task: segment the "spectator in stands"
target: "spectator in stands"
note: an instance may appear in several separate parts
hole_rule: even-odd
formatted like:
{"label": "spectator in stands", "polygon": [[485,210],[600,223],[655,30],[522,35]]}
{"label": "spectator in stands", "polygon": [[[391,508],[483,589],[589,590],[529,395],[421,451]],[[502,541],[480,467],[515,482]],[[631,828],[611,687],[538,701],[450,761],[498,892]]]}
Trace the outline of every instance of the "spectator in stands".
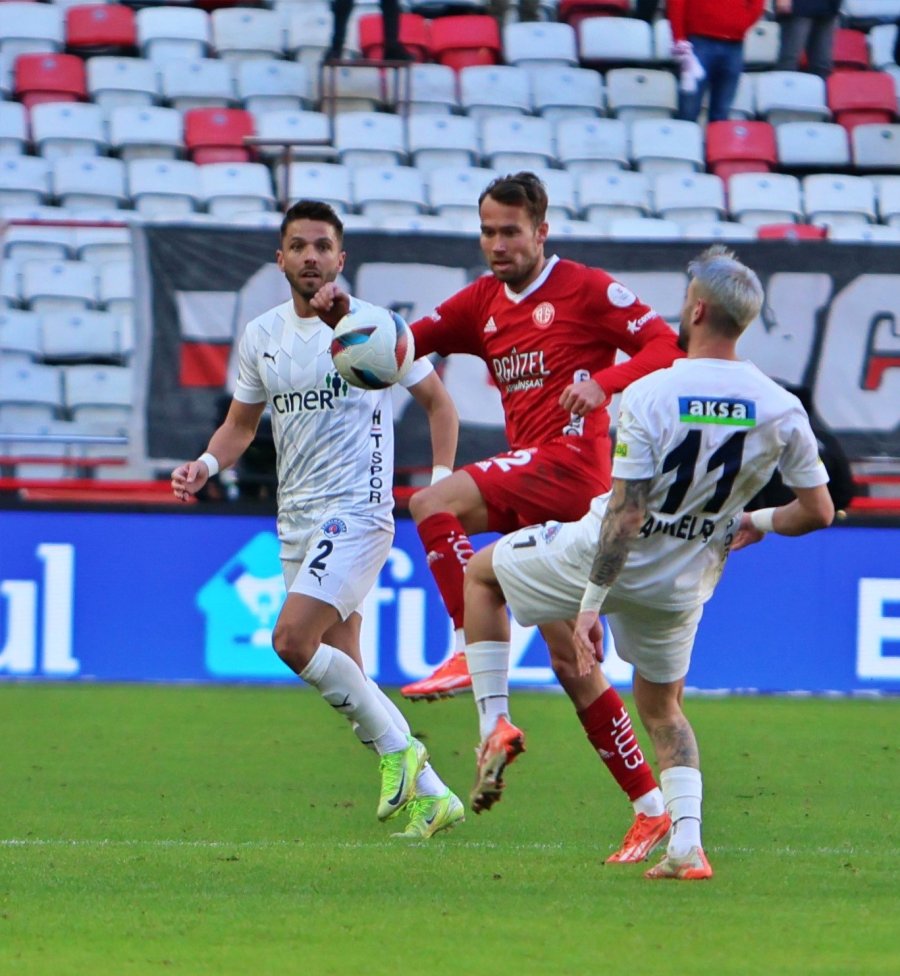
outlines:
{"label": "spectator in stands", "polygon": [[667,0],[667,11],[673,34],[673,53],[682,65],[682,82],[679,94],[679,119],[697,121],[705,94],[709,92],[708,121],[727,121],[743,67],[743,40],[747,31],[762,15],[765,0]]}
{"label": "spectator in stands", "polygon": [[[539,0],[518,0],[516,21],[521,22],[531,22],[540,20],[539,7]],[[507,21],[511,4],[510,0],[488,0],[486,12],[496,19],[501,31]]]}
{"label": "spectator in stands", "polygon": [[[416,60],[411,52],[402,45],[399,40],[400,12],[399,0],[380,0],[384,34],[384,44],[383,59],[395,61],[411,61]],[[332,0],[333,28],[331,45],[325,56],[325,61],[341,59],[343,52],[349,20],[356,0]]]}
{"label": "spectator in stands", "polygon": [[808,70],[824,79],[829,76],[833,68],[833,39],[842,0],[775,0],[775,11],[780,23],[780,47],[776,70],[796,71],[802,54],[805,50]]}

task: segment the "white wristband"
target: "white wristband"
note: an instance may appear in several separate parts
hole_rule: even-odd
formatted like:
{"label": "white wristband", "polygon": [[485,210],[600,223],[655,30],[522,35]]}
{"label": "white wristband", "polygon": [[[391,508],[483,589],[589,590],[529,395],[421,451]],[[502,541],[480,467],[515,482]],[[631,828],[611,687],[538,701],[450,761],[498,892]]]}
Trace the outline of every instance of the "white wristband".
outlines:
{"label": "white wristband", "polygon": [[203,462],[208,469],[209,477],[213,477],[218,474],[220,467],[218,459],[215,456],[208,452],[204,452],[197,460]]}
{"label": "white wristband", "polygon": [[776,509],[773,507],[753,511],[749,513],[751,524],[759,531],[763,533],[774,531],[773,515]]}
{"label": "white wristband", "polygon": [[431,485],[433,485],[449,476],[453,473],[451,468],[443,465],[435,465],[432,470]]}
{"label": "white wristband", "polygon": [[609,591],[610,586],[602,586],[589,581],[585,589],[580,606],[580,611],[595,611],[599,613],[603,603]]}

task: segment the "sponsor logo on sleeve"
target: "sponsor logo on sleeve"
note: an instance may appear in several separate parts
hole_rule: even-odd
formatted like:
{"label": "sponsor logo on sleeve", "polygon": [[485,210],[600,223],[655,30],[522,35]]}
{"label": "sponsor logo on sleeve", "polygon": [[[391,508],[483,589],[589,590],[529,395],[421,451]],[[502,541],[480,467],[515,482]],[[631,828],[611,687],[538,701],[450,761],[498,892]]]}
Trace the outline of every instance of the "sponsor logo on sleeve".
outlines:
{"label": "sponsor logo on sleeve", "polygon": [[620,283],[614,281],[609,284],[607,290],[607,296],[609,301],[614,307],[625,308],[635,303],[637,299],[634,293],[629,289]]}

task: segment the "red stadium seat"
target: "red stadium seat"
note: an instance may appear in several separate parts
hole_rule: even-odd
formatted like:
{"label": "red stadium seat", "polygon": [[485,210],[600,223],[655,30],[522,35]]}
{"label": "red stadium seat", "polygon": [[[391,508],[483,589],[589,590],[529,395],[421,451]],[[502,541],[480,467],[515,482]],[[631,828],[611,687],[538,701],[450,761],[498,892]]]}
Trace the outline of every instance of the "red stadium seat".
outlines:
{"label": "red stadium seat", "polygon": [[836,122],[850,131],[857,125],[864,123],[890,124],[896,113],[896,97],[893,77],[886,72],[870,71],[842,71],[833,73],[827,80],[827,101]]}
{"label": "red stadium seat", "polygon": [[[431,44],[428,20],[418,14],[402,13],[400,17],[399,40],[414,56],[416,61],[424,63],[431,60]],[[360,48],[365,59],[382,60],[384,41],[383,20],[381,14],[367,14],[360,17],[358,24]]]}
{"label": "red stadium seat", "polygon": [[777,162],[777,150],[774,127],[767,122],[734,120],[708,123],[706,133],[706,157],[709,170],[724,179],[737,172],[770,172]]}
{"label": "red stadium seat", "polygon": [[807,224],[789,224],[768,224],[759,226],[756,231],[758,239],[816,240],[825,239],[827,235],[827,227]]}
{"label": "red stadium seat", "polygon": [[433,21],[431,27],[431,44],[436,60],[457,70],[467,66],[499,64],[502,60],[502,49],[499,28],[496,20],[490,16],[481,14],[442,17]]}
{"label": "red stadium seat", "polygon": [[243,142],[244,137],[254,135],[254,126],[252,114],[242,109],[208,108],[200,108],[187,111],[184,116],[185,143],[191,160],[198,164],[222,162],[249,162],[253,157],[251,151]]}
{"label": "red stadium seat", "polygon": [[870,67],[869,55],[866,32],[845,28],[839,28],[834,31],[832,50],[833,54],[833,69],[838,71],[843,70],[867,71]]}
{"label": "red stadium seat", "polygon": [[557,20],[568,24],[577,30],[579,23],[583,20],[591,17],[604,16],[629,16],[631,12],[631,0],[560,0],[557,15]]}
{"label": "red stadium seat", "polygon": [[86,77],[84,63],[81,58],[71,54],[43,53],[28,53],[19,55],[14,64],[14,83],[15,97],[28,107],[44,102],[75,101],[87,100]]}
{"label": "red stadium seat", "polygon": [[82,56],[105,55],[132,55],[136,48],[135,12],[129,7],[119,4],[92,4],[69,7],[66,12],[66,45],[69,50]]}

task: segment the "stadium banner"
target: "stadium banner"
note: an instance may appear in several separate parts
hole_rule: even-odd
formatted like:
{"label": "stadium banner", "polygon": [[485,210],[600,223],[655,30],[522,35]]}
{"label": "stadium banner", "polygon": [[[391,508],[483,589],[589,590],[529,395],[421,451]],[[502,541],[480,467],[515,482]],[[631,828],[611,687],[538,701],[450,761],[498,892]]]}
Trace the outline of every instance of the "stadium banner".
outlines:
{"label": "stadium banner", "polygon": [[[296,682],[271,648],[271,633],[285,594],[272,518],[257,514],[4,511],[0,566],[0,680],[28,679],[181,682]],[[797,540],[774,537],[731,557],[719,589],[705,609],[687,685],[706,691],[900,693],[900,568],[896,559],[900,528],[842,526]],[[453,635],[411,520],[398,520],[394,548],[364,608],[363,651],[367,672],[385,686],[397,686],[426,675],[448,653]],[[555,684],[542,640],[535,630],[514,628],[511,662],[514,687],[544,687]],[[632,671],[616,656],[608,635],[606,672],[615,684],[628,687]]]}
{"label": "stadium banner", "polygon": [[[739,351],[773,378],[808,388],[822,424],[839,437],[849,458],[900,456],[900,251],[895,246],[823,242],[767,241],[735,245],[740,257],[758,272],[767,292],[763,311],[741,340]],[[145,454],[151,461],[178,460],[199,454],[220,419],[236,373],[235,341],[248,320],[287,297],[287,285],[274,262],[278,231],[200,226],[148,225],[136,231],[137,306],[142,322],[136,364],[148,387],[140,393],[147,422]],[[408,319],[419,318],[485,270],[476,238],[347,231],[344,284],[360,298],[395,309]],[[676,328],[687,283],[686,264],[703,246],[682,242],[655,243],[587,242],[551,237],[547,251],[597,266],[619,277]],[[472,356],[452,356],[445,362],[443,377],[459,409],[462,426],[458,463],[467,463],[505,449],[501,403],[484,364]],[[430,455],[426,421],[418,409],[407,410],[409,395],[397,390],[398,468],[421,466]]]}

